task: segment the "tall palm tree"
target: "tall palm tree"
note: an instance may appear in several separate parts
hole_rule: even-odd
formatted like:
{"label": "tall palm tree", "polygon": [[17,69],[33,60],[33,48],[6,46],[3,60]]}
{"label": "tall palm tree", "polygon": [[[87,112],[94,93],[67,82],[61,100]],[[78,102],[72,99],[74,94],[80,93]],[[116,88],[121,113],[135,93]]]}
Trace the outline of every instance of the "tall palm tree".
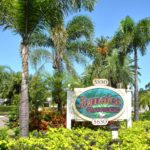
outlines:
{"label": "tall palm tree", "polygon": [[43,1],[43,0],[11,0],[2,0],[0,3],[0,9],[1,7],[0,16],[0,23],[4,28],[5,29],[9,28],[20,35],[22,39],[21,45],[22,65],[22,80],[21,91],[20,112],[20,132],[21,136],[28,136],[29,118],[29,114],[28,93],[28,54],[29,50],[28,49],[28,45],[31,34],[41,27],[40,21],[45,19],[42,18],[48,19],[46,17],[48,16],[51,27],[53,24],[53,18],[55,22],[54,24],[65,14],[71,11],[76,11],[82,9],[80,8],[84,8],[87,10],[92,10],[95,3],[95,0],[84,1],[72,0],[71,1],[65,0],[63,2],[60,0],[55,0],[51,1],[47,0]]}
{"label": "tall palm tree", "polygon": [[142,55],[144,55],[146,51],[146,48],[150,40],[150,18],[146,18],[141,20],[137,23],[136,23],[128,16],[123,20],[122,20],[120,25],[120,29],[116,34],[114,40],[116,44],[120,49],[120,54],[122,61],[123,59],[123,57],[129,53],[134,53],[134,77],[135,75],[134,84],[134,118],[135,120],[139,120],[139,111],[138,92],[138,51],[141,52]]}
{"label": "tall palm tree", "polygon": [[2,0],[1,5],[5,6],[2,8],[5,10],[5,14],[2,19],[1,21],[1,25],[3,25],[4,29],[10,29],[14,32],[20,35],[22,40],[21,45],[22,66],[22,77],[21,92],[20,111],[19,121],[20,123],[20,135],[23,136],[28,136],[29,124],[29,112],[28,93],[28,48],[28,44],[31,34],[36,30],[40,20],[41,15],[39,9],[40,11],[40,3],[39,3],[35,0],[30,1],[28,0],[13,0],[15,1],[5,0],[7,1],[3,1]]}
{"label": "tall palm tree", "polygon": [[67,70],[72,74],[76,75],[76,73],[73,67],[73,62],[76,61],[80,63],[84,61],[82,53],[87,53],[87,50],[91,48],[92,46],[90,42],[92,34],[93,34],[93,25],[91,21],[88,17],[84,16],[78,16],[74,18],[67,24],[66,28],[62,26],[57,26],[51,29],[51,31],[48,27],[47,31],[49,31],[49,35],[39,34],[34,34],[31,43],[31,45],[36,46],[51,47],[50,51],[45,49],[40,50],[38,49],[34,50],[32,54],[31,55],[31,63],[36,65],[37,66],[38,63],[43,60],[43,58],[47,61],[52,62],[53,66],[53,68],[55,71],[55,77],[58,78],[56,85],[58,87],[54,89],[56,90],[57,89],[59,94],[57,94],[57,98],[55,97],[56,100],[58,104],[58,110],[61,114],[62,108],[61,96],[62,88],[61,90],[62,84],[62,78],[63,70]]}

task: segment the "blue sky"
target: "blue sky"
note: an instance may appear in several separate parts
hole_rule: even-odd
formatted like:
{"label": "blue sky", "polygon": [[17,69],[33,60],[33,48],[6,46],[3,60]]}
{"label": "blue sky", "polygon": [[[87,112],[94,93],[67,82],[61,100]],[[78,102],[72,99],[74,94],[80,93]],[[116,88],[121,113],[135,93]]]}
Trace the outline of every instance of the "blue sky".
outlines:
{"label": "blue sky", "polygon": [[[90,13],[86,12],[82,12],[82,14],[85,14],[89,16],[92,20],[94,24],[95,28],[95,37],[105,36],[109,36],[112,37],[117,29],[118,29],[120,21],[128,15],[133,18],[135,22],[139,21],[141,19],[146,17],[150,17],[150,0],[98,0],[98,2],[95,7],[94,11]],[[9,31],[2,32],[1,27],[0,29],[0,65],[6,65],[10,66],[13,70],[18,71],[22,70],[21,69],[21,60],[19,50],[20,41],[20,37]],[[149,66],[150,52],[150,45],[147,49],[147,51],[146,55],[142,57],[140,55],[139,59],[139,63],[141,75],[140,80],[140,86],[138,87],[144,87],[146,83],[150,82],[150,70],[148,66]],[[65,20],[70,20],[72,16],[70,16]],[[80,13],[76,14],[73,15],[79,15]]]}

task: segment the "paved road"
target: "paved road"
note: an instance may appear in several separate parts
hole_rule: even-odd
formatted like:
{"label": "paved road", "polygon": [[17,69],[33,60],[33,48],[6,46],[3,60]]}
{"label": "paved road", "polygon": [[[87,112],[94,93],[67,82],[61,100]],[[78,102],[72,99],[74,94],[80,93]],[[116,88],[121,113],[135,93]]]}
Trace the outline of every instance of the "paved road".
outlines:
{"label": "paved road", "polygon": [[0,128],[3,127],[5,127],[8,120],[8,117],[6,116],[0,116]]}

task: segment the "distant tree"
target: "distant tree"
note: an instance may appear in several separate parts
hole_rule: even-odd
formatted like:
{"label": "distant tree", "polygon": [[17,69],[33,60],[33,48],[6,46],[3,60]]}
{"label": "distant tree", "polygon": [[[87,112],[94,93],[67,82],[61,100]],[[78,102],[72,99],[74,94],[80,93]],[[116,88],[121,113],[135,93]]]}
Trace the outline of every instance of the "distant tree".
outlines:
{"label": "distant tree", "polygon": [[12,73],[13,73],[13,70],[8,66],[6,66],[0,65],[0,82],[4,81],[2,80],[5,79]]}
{"label": "distant tree", "polygon": [[15,73],[10,74],[9,78],[5,79],[6,81],[2,89],[2,97],[8,99],[7,104],[14,104],[18,106],[19,104],[20,97],[21,91],[21,72],[16,72],[18,73],[13,72]]}
{"label": "distant tree", "polygon": [[136,23],[128,16],[123,20],[121,21],[120,25],[120,29],[116,34],[114,40],[116,45],[120,50],[120,57],[122,64],[123,62],[125,54],[126,55],[133,52],[134,54],[134,73],[135,77],[134,82],[134,118],[135,120],[139,120],[139,110],[138,91],[138,51],[143,55],[145,54],[146,50],[146,48],[150,40],[150,19],[148,18],[143,19]]}
{"label": "distant tree", "polygon": [[109,38],[110,37],[106,37],[102,36],[101,37],[96,39],[96,42],[97,50],[102,56],[106,57],[108,54],[109,52],[110,54],[109,41],[110,43]]}
{"label": "distant tree", "polygon": [[0,66],[0,97],[6,99],[7,99],[7,104],[18,104],[21,90],[21,74],[20,72],[16,73],[13,71],[12,70],[10,67],[6,66]]}
{"label": "distant tree", "polygon": [[0,98],[7,98],[5,95],[6,92],[5,91],[6,84],[8,86],[7,82],[8,84],[8,82],[11,77],[12,72],[13,72],[10,67],[6,66],[4,66],[0,65]]}
{"label": "distant tree", "polygon": [[139,92],[139,105],[143,107],[147,107],[148,105],[150,111],[150,83],[147,83],[145,86],[145,91],[144,89],[140,89]]}
{"label": "distant tree", "polygon": [[30,44],[37,46],[47,47],[51,48],[50,50],[42,49],[38,49],[34,50],[31,54],[31,63],[35,66],[36,66],[42,61],[49,62],[53,64],[54,74],[55,79],[56,79],[54,83],[55,87],[54,89],[53,96],[56,101],[58,105],[58,110],[61,114],[62,110],[62,100],[61,96],[63,92],[62,85],[63,85],[62,80],[64,75],[63,74],[64,71],[67,71],[73,75],[76,76],[76,72],[73,66],[75,61],[79,63],[81,63],[85,62],[84,55],[82,54],[88,53],[90,49],[91,50],[92,46],[91,41],[90,42],[93,32],[93,25],[91,21],[88,17],[84,16],[76,16],[78,17],[74,17],[67,25],[65,29],[63,26],[58,26],[50,31],[49,26],[46,30],[50,32],[49,35],[41,34],[37,34],[33,35],[32,43]]}
{"label": "distant tree", "polygon": [[145,87],[146,90],[150,90],[150,82],[146,84]]}
{"label": "distant tree", "polygon": [[139,105],[143,107],[144,107],[148,106],[150,110],[150,91],[148,90],[142,90],[144,91],[139,91]]}
{"label": "distant tree", "polygon": [[39,107],[42,106],[40,107],[44,106],[44,102],[46,102],[47,98],[51,96],[51,93],[49,91],[49,87],[47,86],[46,79],[43,78],[39,75],[34,75],[36,76],[32,76],[31,79],[29,86],[29,90],[30,102],[32,110],[35,110],[37,112]]}
{"label": "distant tree", "polygon": [[97,38],[95,42],[97,44],[93,47],[93,51],[91,51],[91,59],[93,60],[92,64],[91,64],[85,68],[85,70],[82,76],[83,76],[82,78],[82,82],[83,82],[85,86],[89,86],[92,85],[92,80],[95,78],[101,78],[101,73],[106,62],[105,60],[108,55],[110,52],[109,46],[109,42],[110,42],[108,37],[101,36],[100,38]]}
{"label": "distant tree", "polygon": [[105,78],[109,80],[109,85],[116,88],[118,84],[122,84],[122,88],[127,88],[128,83],[133,84],[134,81],[133,76],[134,78],[133,67],[131,64],[132,61],[129,56],[128,58],[126,55],[123,66],[122,64],[121,66],[119,62],[120,61],[118,55],[119,55],[117,50],[116,49],[112,51],[110,55],[104,58],[103,56],[97,54],[94,60],[93,61],[92,65],[88,66],[83,74],[83,76],[82,80],[84,84],[88,85],[88,86],[92,84],[92,80],[95,78]]}

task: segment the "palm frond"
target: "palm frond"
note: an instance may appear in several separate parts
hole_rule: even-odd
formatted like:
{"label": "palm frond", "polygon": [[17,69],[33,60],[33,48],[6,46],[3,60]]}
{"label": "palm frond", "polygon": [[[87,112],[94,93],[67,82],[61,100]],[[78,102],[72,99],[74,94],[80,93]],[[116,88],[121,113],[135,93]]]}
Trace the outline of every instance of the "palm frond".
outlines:
{"label": "palm frond", "polygon": [[2,12],[0,15],[4,15],[3,16],[1,24],[3,25],[3,29],[5,29],[9,28],[13,31],[20,34],[22,37],[27,38],[31,35],[32,31],[33,33],[39,24],[38,28],[39,27],[43,28],[42,27],[42,25],[40,25],[41,17],[42,15],[40,11],[41,3],[40,1],[35,0],[29,1],[31,0],[6,0],[2,0],[0,4],[3,5],[3,9],[5,13],[6,14],[2,14]]}
{"label": "palm frond", "polygon": [[29,59],[32,66],[37,70],[37,66],[41,64],[42,63],[43,64],[47,63],[51,63],[52,60],[53,62],[53,58],[51,53],[45,49],[37,49],[33,51],[32,51],[29,56]]}
{"label": "palm frond", "polygon": [[0,65],[0,72],[2,72],[13,73],[14,71],[8,66],[4,65]]}
{"label": "palm frond", "polygon": [[90,18],[86,16],[77,16],[75,17],[68,23],[66,28],[68,35],[68,39],[69,41],[74,40],[81,38],[86,38],[86,40],[90,40],[91,39],[94,32],[94,26]]}
{"label": "palm frond", "polygon": [[68,52],[69,50],[73,51],[80,52],[87,55],[87,56],[92,57],[93,53],[95,50],[94,44],[92,42],[86,41],[72,41],[74,42],[69,42],[67,45]]}
{"label": "palm frond", "polygon": [[52,39],[47,36],[49,35],[42,33],[33,33],[30,38],[29,43],[30,46],[33,47],[54,47]]}
{"label": "palm frond", "polygon": [[36,29],[37,25],[39,22],[41,18],[40,13],[40,3],[39,3],[35,0],[30,1],[28,0],[17,0],[19,1],[14,1],[13,4],[13,8],[11,9],[14,9],[14,15],[13,13],[14,18],[13,25],[16,30],[17,33],[20,33],[21,36],[24,37],[27,35],[29,35]]}
{"label": "palm frond", "polygon": [[68,60],[68,56],[67,58],[65,54],[63,58],[63,59],[65,63],[66,70],[75,77],[77,77],[77,74],[74,68],[74,66],[72,62],[72,60],[71,62],[69,58]]}
{"label": "palm frond", "polygon": [[135,33],[135,40],[134,38],[135,43],[140,49],[141,54],[144,55],[146,52],[146,48],[148,44],[150,41],[150,18],[146,18],[141,20],[137,23]]}
{"label": "palm frond", "polygon": [[57,3],[62,9],[65,14],[68,14],[68,12],[72,12],[76,11],[75,12],[80,10],[82,8],[86,10],[91,11],[94,9],[94,5],[96,2],[96,0],[81,0],[83,1],[79,0],[57,0]]}
{"label": "palm frond", "polygon": [[65,54],[67,58],[68,56],[68,59],[72,62],[77,62],[79,64],[86,64],[87,62],[86,56],[83,54],[77,51],[76,51],[68,50]]}

